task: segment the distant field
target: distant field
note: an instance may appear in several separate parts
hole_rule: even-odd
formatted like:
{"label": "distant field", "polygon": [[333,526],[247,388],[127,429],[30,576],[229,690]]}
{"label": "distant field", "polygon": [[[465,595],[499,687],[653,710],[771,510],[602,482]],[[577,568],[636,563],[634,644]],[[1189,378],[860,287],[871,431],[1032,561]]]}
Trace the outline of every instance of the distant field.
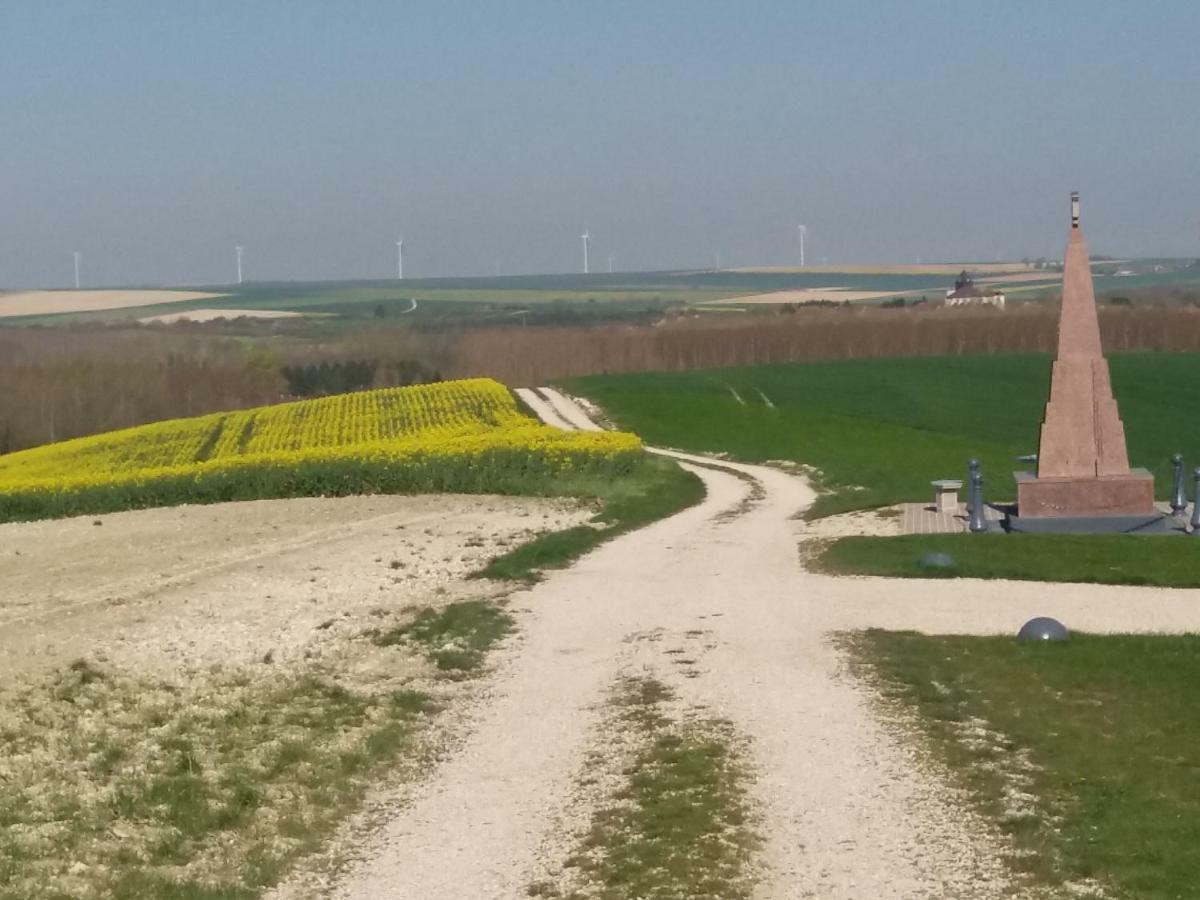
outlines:
{"label": "distant field", "polygon": [[[8,324],[56,324],[81,319],[118,319],[165,315],[189,309],[231,309],[327,313],[332,317],[315,327],[338,327],[338,321],[405,316],[415,299],[420,306],[406,323],[427,324],[445,321],[473,324],[500,324],[517,320],[529,324],[575,324],[652,321],[668,309],[702,309],[711,302],[745,298],[775,300],[777,291],[798,292],[797,299],[849,299],[866,303],[900,294],[939,298],[963,268],[979,279],[1006,282],[1006,290],[1034,300],[1056,290],[1061,277],[1053,271],[1032,272],[1019,263],[953,264],[906,266],[821,266],[635,273],[531,275],[487,277],[309,282],[254,282],[241,285],[216,285],[204,292],[161,291],[30,292],[20,295],[0,295],[0,316]],[[1126,277],[1097,275],[1099,293],[1115,293],[1150,286],[1200,284],[1200,269],[1178,269],[1178,261],[1166,263],[1170,270]],[[43,293],[68,299],[61,307],[46,301],[16,303],[10,298]],[[137,295],[139,312],[132,312],[130,303],[112,304],[112,296],[131,297]],[[109,296],[91,304],[79,300],[86,295]],[[1095,263],[1098,272],[1113,266],[1111,260]],[[753,302],[745,303],[748,312],[756,312]],[[6,299],[12,306],[4,313]]]}
{"label": "distant field", "polygon": [[[1017,456],[1035,452],[1049,381],[1049,357],[1037,354],[858,360],[670,373],[589,376],[567,382],[569,388],[599,403],[621,427],[638,433],[647,443],[698,452],[726,452],[743,461],[790,460],[816,467],[828,492],[816,502],[813,516],[927,498],[930,480],[964,475],[967,460],[974,456],[982,460],[989,500],[1011,499]],[[1155,472],[1159,497],[1169,493],[1170,457],[1175,452],[1189,453],[1188,465],[1200,464],[1200,421],[1190,414],[1200,373],[1200,353],[1114,353],[1111,364],[1114,386],[1127,432],[1132,463]]]}
{"label": "distant field", "polygon": [[894,295],[890,291],[856,291],[838,287],[824,287],[795,290],[776,291],[768,293],[734,297],[718,300],[704,301],[711,304],[761,305],[792,304],[805,304],[823,301],[842,302],[857,302],[880,299]]}
{"label": "distant field", "polygon": [[1020,262],[1004,262],[982,263],[961,262],[957,263],[921,264],[906,265],[902,264],[855,265],[788,267],[753,267],[736,269],[731,271],[754,273],[839,273],[884,275],[891,274],[914,275],[941,275],[953,277],[963,270],[974,271],[982,273],[1002,273],[1023,272],[1028,270],[1028,266]]}
{"label": "distant field", "polygon": [[170,324],[181,321],[204,322],[222,319],[232,320],[240,318],[267,319],[292,318],[306,315],[302,313],[280,310],[252,310],[231,308],[229,309],[191,309],[184,311],[139,318],[138,322]]}
{"label": "distant field", "polygon": [[95,312],[183,303],[215,299],[225,295],[216,293],[168,290],[52,290],[0,293],[0,317],[17,317],[55,315],[68,313]]}

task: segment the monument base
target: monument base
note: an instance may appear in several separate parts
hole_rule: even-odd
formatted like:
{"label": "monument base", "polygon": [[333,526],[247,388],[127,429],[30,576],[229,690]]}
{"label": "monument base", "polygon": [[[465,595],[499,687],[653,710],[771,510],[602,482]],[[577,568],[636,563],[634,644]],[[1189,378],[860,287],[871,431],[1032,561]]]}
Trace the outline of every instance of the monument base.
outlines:
{"label": "monument base", "polygon": [[1145,469],[1134,469],[1129,474],[1088,477],[1040,477],[1028,472],[1014,473],[1017,485],[1017,513],[1009,518],[1012,531],[1062,532],[1076,530],[1118,532],[1140,530],[1164,517],[1154,506],[1154,477]]}
{"label": "monument base", "polygon": [[1004,521],[1004,531],[1015,534],[1133,534],[1148,535],[1185,534],[1186,532],[1176,519],[1163,513],[1146,516],[1038,517],[1022,517],[1013,512]]}

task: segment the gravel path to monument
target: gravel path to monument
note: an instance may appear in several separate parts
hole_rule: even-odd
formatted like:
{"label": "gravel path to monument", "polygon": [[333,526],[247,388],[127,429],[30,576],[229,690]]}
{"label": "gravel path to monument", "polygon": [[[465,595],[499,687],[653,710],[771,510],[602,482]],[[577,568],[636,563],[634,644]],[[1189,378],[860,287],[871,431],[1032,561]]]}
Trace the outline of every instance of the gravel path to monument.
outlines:
{"label": "gravel path to monument", "polygon": [[[709,493],[702,505],[608,544],[515,599],[521,636],[502,651],[490,689],[467,719],[464,739],[415,795],[397,799],[395,811],[327,895],[344,898],[521,898],[532,881],[571,851],[562,823],[586,820],[587,810],[571,809],[572,784],[584,765],[608,686],[633,666],[644,665],[646,643],[631,638],[653,633],[664,671],[679,663],[679,647],[689,647],[688,678],[678,680],[685,699],[729,719],[749,740],[765,844],[758,900],[793,898],[991,898],[1005,893],[1004,846],[897,724],[882,721],[872,692],[848,674],[832,639],[837,632],[873,626],[947,632],[1010,632],[1033,614],[1051,614],[1086,630],[1200,629],[1198,592],[1021,583],[832,578],[804,573],[797,559],[805,525],[794,517],[814,496],[804,480],[770,468],[729,464],[681,455],[705,481]],[[587,414],[570,399],[548,390],[549,422],[574,424]]]}

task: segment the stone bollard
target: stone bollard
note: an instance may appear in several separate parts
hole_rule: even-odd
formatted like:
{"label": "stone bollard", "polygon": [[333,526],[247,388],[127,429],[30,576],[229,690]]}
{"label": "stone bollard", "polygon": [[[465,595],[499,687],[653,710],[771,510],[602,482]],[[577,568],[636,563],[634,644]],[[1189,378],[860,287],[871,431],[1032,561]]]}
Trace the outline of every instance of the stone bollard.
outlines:
{"label": "stone bollard", "polygon": [[980,533],[988,530],[984,514],[983,483],[983,477],[980,471],[977,469],[971,473],[972,485],[973,507],[970,514],[969,523],[969,530],[973,533]]}
{"label": "stone bollard", "polygon": [[1200,466],[1194,470],[1193,510],[1190,522],[1191,528],[1191,532],[1193,536],[1200,536]]}
{"label": "stone bollard", "polygon": [[1173,487],[1170,506],[1173,515],[1180,518],[1186,513],[1187,503],[1184,486],[1184,468],[1182,455],[1177,453],[1172,457],[1173,471]]}

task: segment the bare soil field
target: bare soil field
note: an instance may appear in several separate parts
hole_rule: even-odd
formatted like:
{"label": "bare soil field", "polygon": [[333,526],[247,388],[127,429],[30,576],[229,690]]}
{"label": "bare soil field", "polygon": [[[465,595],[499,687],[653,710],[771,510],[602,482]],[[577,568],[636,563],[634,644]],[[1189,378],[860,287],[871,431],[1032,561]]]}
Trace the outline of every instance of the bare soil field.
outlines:
{"label": "bare soil field", "polygon": [[167,290],[43,290],[6,293],[0,293],[0,317],[43,315],[111,310],[217,298],[226,295],[203,292]]}
{"label": "bare soil field", "polygon": [[818,301],[847,301],[851,302],[877,299],[905,294],[923,293],[927,294],[931,291],[910,291],[906,292],[886,291],[858,291],[837,287],[814,288],[776,291],[760,294],[726,298],[717,300],[703,301],[703,305],[762,305],[790,303],[795,304],[803,304]]}
{"label": "bare soil field", "polygon": [[498,552],[539,532],[579,523],[593,512],[571,502],[451,495],[267,501],[134,512],[0,527],[3,589],[0,599],[0,802],[0,897],[156,900],[181,896],[251,896],[322,841],[379,779],[394,783],[421,777],[439,751],[443,724],[473,681],[475,628],[492,629],[477,640],[497,640],[509,627],[504,601],[509,585],[465,578]]}
{"label": "bare soil field", "polygon": [[0,683],[50,670],[82,657],[164,676],[212,664],[241,664],[267,656],[282,662],[347,633],[357,633],[374,618],[372,610],[484,595],[496,589],[463,578],[509,545],[537,533],[580,523],[591,514],[569,502],[495,497],[379,497],[279,500],[147,510],[63,520],[0,525],[4,578],[0,604]]}
{"label": "bare soil field", "polygon": [[138,321],[144,324],[155,323],[169,324],[182,321],[205,322],[223,319],[230,320],[240,318],[273,319],[302,317],[308,314],[291,311],[277,310],[217,309],[196,309],[180,312],[140,318]]}
{"label": "bare soil field", "polygon": [[755,267],[739,268],[728,270],[737,272],[786,273],[819,273],[938,275],[956,275],[964,269],[971,271],[985,271],[990,273],[1011,272],[1023,272],[1027,270],[1026,264],[1018,262],[976,263],[913,264],[843,265],[821,265],[773,267]]}

